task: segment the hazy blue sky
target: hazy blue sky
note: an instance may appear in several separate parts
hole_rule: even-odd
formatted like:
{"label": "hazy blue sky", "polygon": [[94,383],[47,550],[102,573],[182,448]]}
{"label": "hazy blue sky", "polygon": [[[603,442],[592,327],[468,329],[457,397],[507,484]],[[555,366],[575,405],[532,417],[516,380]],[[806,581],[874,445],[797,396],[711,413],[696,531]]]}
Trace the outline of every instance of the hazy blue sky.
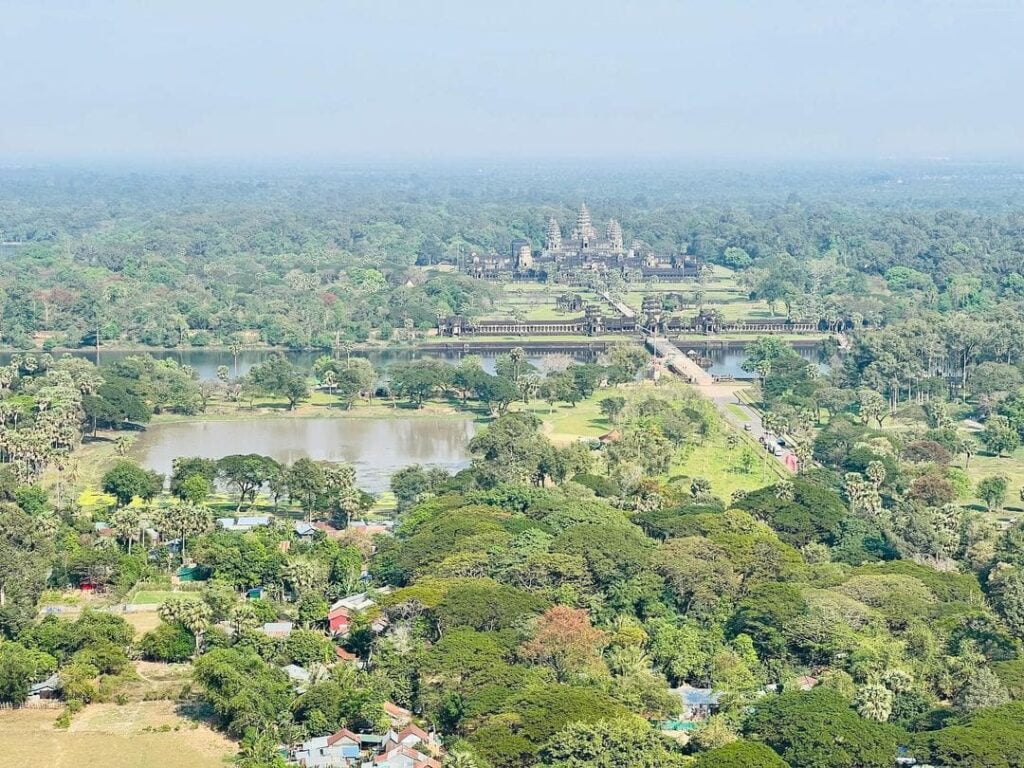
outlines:
{"label": "hazy blue sky", "polygon": [[1018,0],[945,2],[856,0],[703,0],[392,1],[232,0],[0,0],[0,155],[8,157],[318,158],[599,157],[808,157],[907,158],[1024,156],[1024,4]]}

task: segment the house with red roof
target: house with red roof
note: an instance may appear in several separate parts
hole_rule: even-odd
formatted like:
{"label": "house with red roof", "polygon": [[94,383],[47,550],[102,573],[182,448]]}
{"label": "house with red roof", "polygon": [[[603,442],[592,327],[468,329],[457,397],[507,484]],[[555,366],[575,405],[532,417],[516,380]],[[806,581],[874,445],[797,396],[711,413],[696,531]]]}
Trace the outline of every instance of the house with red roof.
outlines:
{"label": "house with red roof", "polygon": [[383,706],[385,713],[388,717],[391,724],[392,728],[400,729],[412,723],[412,712],[392,702],[388,701]]}
{"label": "house with red roof", "polygon": [[442,768],[442,763],[436,759],[407,746],[398,746],[374,758],[374,767],[379,768]]}

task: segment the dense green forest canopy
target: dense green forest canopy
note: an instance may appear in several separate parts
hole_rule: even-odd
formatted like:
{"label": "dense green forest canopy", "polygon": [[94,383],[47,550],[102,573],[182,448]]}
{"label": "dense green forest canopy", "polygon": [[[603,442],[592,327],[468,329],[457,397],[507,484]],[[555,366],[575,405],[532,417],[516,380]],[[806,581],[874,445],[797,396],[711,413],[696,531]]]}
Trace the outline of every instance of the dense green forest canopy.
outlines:
{"label": "dense green forest canopy", "polygon": [[[438,312],[476,315],[492,303],[492,288],[432,266],[454,263],[471,252],[506,252],[513,237],[527,237],[539,248],[548,216],[566,217],[584,199],[599,217],[617,217],[628,235],[665,254],[685,253],[753,273],[765,296],[781,295],[789,277],[783,253],[800,263],[823,258],[858,273],[885,278],[895,293],[936,297],[936,307],[990,306],[1001,298],[1016,300],[1021,295],[1022,213],[1010,204],[1021,171],[1003,166],[957,166],[939,163],[883,168],[710,170],[694,168],[652,170],[640,184],[635,168],[428,168],[413,173],[382,169],[354,169],[315,173],[227,170],[105,172],[15,169],[0,170],[0,287],[3,291],[0,341],[25,346],[41,331],[51,344],[74,346],[102,341],[168,346],[255,341],[299,347],[328,346],[332,340],[389,337],[396,327],[431,328]],[[758,270],[776,265],[770,280],[758,279]]]}

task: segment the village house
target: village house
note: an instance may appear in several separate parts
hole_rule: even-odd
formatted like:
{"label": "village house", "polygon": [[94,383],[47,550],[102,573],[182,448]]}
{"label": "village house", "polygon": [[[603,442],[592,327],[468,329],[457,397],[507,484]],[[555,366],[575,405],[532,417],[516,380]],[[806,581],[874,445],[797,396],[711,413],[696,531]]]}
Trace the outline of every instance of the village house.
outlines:
{"label": "village house", "polygon": [[44,680],[36,683],[31,686],[26,700],[30,702],[59,698],[62,684],[58,673],[54,673]]}
{"label": "village house", "polygon": [[334,653],[338,661],[340,661],[351,664],[360,669],[365,666],[364,662],[355,654],[348,651],[340,646],[334,646]]}
{"label": "village house", "polygon": [[442,763],[438,760],[407,746],[399,746],[376,757],[372,763],[373,768],[442,768]]}
{"label": "village house", "polygon": [[410,724],[412,720],[412,712],[392,702],[388,701],[383,706],[385,713],[388,717],[392,728],[402,728]]}
{"label": "village house", "polygon": [[442,768],[440,760],[444,753],[436,736],[413,725],[408,725],[401,732],[390,731],[385,735],[358,733],[342,729],[330,735],[309,739],[292,747],[288,754],[290,763],[306,768]]}
{"label": "village house", "polygon": [[382,750],[386,753],[402,747],[412,749],[425,748],[432,756],[439,756],[442,752],[440,741],[435,733],[428,733],[414,724],[409,724],[400,731],[396,732],[392,730],[386,734]]}
{"label": "village house", "polygon": [[[328,627],[331,634],[337,636],[344,636],[348,633],[352,620],[357,613],[364,612],[374,607],[377,603],[365,592],[360,592],[340,599],[331,606],[328,612]],[[376,632],[382,631],[387,625],[387,620],[382,616],[375,619],[371,627]],[[391,590],[383,589],[379,591],[385,594]]]}
{"label": "village house", "polygon": [[349,523],[347,531],[353,534],[369,537],[389,534],[393,531],[394,522],[389,520],[387,521],[378,521],[354,520]]}
{"label": "village house", "polygon": [[218,518],[216,522],[217,526],[223,530],[239,532],[246,532],[258,527],[268,526],[270,523],[270,516],[241,516],[236,518],[230,517]]}
{"label": "village house", "polygon": [[344,531],[336,528],[329,523],[322,521],[312,523],[315,529],[323,533],[330,539],[338,539],[343,537]]}
{"label": "village house", "polygon": [[697,722],[705,720],[718,711],[722,694],[709,688],[697,688],[688,685],[684,685],[672,690],[673,694],[677,696],[682,706],[682,721]]}
{"label": "village house", "polygon": [[345,728],[331,735],[310,739],[296,746],[291,753],[292,762],[303,768],[347,768],[354,765],[358,765],[362,756],[362,744],[359,736]]}
{"label": "village house", "polygon": [[260,627],[259,631],[268,637],[276,639],[286,639],[291,635],[293,628],[293,622],[281,621],[279,622],[267,622]]}
{"label": "village house", "polygon": [[289,664],[282,667],[282,669],[288,677],[295,692],[301,694],[307,690],[311,679],[311,673],[301,666],[294,664]]}

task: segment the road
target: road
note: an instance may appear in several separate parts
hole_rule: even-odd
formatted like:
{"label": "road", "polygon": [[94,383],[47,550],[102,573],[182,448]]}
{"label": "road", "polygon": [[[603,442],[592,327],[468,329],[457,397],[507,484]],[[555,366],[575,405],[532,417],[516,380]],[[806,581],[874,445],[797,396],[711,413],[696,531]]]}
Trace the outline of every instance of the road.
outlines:
{"label": "road", "polygon": [[608,292],[601,292],[600,295],[610,304],[615,308],[624,316],[630,318],[635,318],[635,311],[630,307],[622,302],[612,298]]}
{"label": "road", "polygon": [[[647,348],[665,362],[667,370],[680,376],[690,383],[696,391],[711,401],[730,425],[749,434],[761,445],[767,433],[763,426],[760,412],[738,400],[736,392],[746,385],[735,382],[720,382],[679,349],[676,345],[666,338],[649,335],[646,339]],[[787,472],[794,472],[795,457],[790,457],[791,451],[785,447],[779,455],[772,454],[777,463]]]}
{"label": "road", "polygon": [[[767,433],[763,426],[761,416],[755,409],[739,401],[736,393],[746,385],[733,382],[716,382],[711,384],[695,385],[694,389],[713,402],[726,421],[735,428],[748,433],[759,443],[766,437]],[[785,447],[780,455],[774,457],[780,466],[787,471],[792,472],[792,468],[786,463],[790,450]]]}

